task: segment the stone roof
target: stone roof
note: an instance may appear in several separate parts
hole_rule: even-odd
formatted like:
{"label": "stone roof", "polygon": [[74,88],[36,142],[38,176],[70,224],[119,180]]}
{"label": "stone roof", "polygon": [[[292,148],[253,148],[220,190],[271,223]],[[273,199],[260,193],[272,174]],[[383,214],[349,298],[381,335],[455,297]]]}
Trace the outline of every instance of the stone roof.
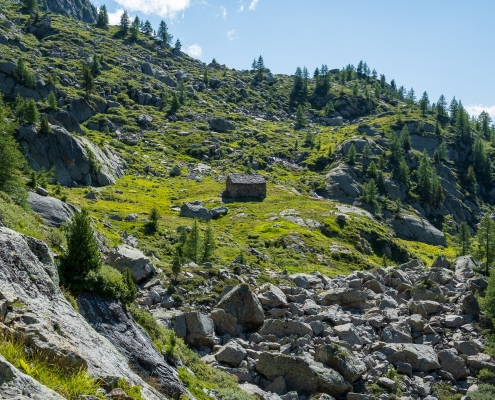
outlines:
{"label": "stone roof", "polygon": [[232,183],[239,184],[262,184],[267,183],[265,179],[262,175],[258,174],[252,174],[248,175],[237,173],[232,173],[228,175]]}

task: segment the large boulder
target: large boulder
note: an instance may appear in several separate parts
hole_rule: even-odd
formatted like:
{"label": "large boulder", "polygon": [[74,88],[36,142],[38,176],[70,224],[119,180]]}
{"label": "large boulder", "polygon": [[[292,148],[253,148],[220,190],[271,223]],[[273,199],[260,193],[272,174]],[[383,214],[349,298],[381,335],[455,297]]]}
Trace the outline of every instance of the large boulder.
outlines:
{"label": "large boulder", "polygon": [[112,248],[108,255],[108,264],[122,272],[126,268],[130,269],[132,278],[135,282],[139,282],[149,277],[154,271],[154,267],[149,258],[144,255],[141,251],[125,244]]}
{"label": "large boulder", "polygon": [[362,308],[366,306],[366,302],[367,298],[364,292],[355,289],[349,288],[333,288],[318,294],[318,304],[325,306],[333,305],[334,304],[338,304],[343,307],[358,308]]}
{"label": "large boulder", "polygon": [[186,318],[184,312],[177,310],[168,310],[161,308],[151,310],[151,313],[158,323],[168,329],[174,330],[176,336],[182,338],[186,336],[187,330]]}
{"label": "large boulder", "polygon": [[320,346],[316,351],[315,356],[315,360],[324,364],[340,373],[346,380],[352,383],[359,379],[363,375],[366,373],[367,369],[366,365],[348,349],[335,343]]}
{"label": "large boulder", "polygon": [[210,221],[212,217],[212,213],[205,207],[201,201],[197,200],[192,202],[186,202],[181,205],[180,215],[181,217],[194,218],[200,219],[206,221]]}
{"label": "large boulder", "polygon": [[[29,347],[34,351],[41,352],[54,362],[74,369],[87,368],[88,373],[95,378],[120,377],[124,378],[134,385],[140,385],[145,398],[152,400],[161,400],[166,397],[161,395],[133,371],[129,365],[129,360],[119,352],[113,343],[95,331],[80,313],[76,312],[65,298],[58,285],[58,271],[48,248],[43,242],[0,227],[0,300],[4,307],[0,307],[0,318],[9,328],[23,335],[29,343]],[[9,313],[9,320],[5,320],[5,305],[22,304],[20,308],[13,308]]]}
{"label": "large boulder", "polygon": [[356,199],[362,194],[362,190],[353,172],[349,169],[339,166],[328,173],[326,177],[326,187],[324,195],[329,199],[338,201],[342,203],[353,204]]}
{"label": "large boulder", "polygon": [[20,371],[7,361],[4,357],[0,355],[0,398],[4,400],[42,399],[45,400],[64,400],[65,398],[52,390],[46,387],[30,376],[25,374]]}
{"label": "large boulder", "polygon": [[236,367],[243,361],[247,354],[246,350],[235,340],[231,340],[219,350],[215,357],[217,361],[225,363],[233,367]]}
{"label": "large boulder", "polygon": [[336,397],[350,390],[351,386],[340,374],[332,369],[326,367],[321,363],[312,361],[306,358],[295,356],[289,356],[278,353],[261,352],[255,369],[269,379],[273,380],[281,376],[285,377],[287,390],[292,391],[313,393],[319,391],[329,394]]}
{"label": "large boulder", "polygon": [[141,375],[153,379],[155,386],[160,388],[161,392],[172,394],[176,396],[187,393],[186,389],[179,379],[176,371],[167,364],[162,354],[156,350],[150,337],[133,319],[131,315],[121,303],[111,299],[104,299],[95,294],[83,293],[78,299],[80,309],[85,318],[99,334],[106,338],[118,349],[120,353],[125,355],[133,369]]}
{"label": "large boulder", "polygon": [[187,328],[186,343],[194,347],[199,347],[204,346],[212,348],[215,345],[220,343],[220,341],[216,336],[213,321],[206,315],[196,311],[185,313]]}
{"label": "large boulder", "polygon": [[42,217],[46,225],[53,227],[59,227],[64,223],[70,221],[72,217],[77,210],[76,208],[58,199],[53,197],[41,196],[33,192],[28,192],[28,202],[33,211]]}
{"label": "large boulder", "polygon": [[237,336],[238,331],[236,318],[231,314],[227,313],[225,310],[217,308],[213,310],[210,314],[210,318],[214,321],[215,327],[216,332],[221,335],[229,334],[232,336]]}
{"label": "large boulder", "polygon": [[340,325],[334,327],[334,331],[341,340],[347,343],[352,346],[357,345],[361,345],[362,341],[360,337],[357,329],[353,323],[349,323]]}
{"label": "large boulder", "polygon": [[31,168],[37,171],[54,169],[54,179],[64,186],[71,187],[75,183],[85,186],[107,186],[115,183],[117,178],[124,174],[124,162],[108,147],[103,151],[83,137],[76,137],[68,133],[64,128],[54,125],[50,125],[53,134],[45,135],[38,134],[34,126],[21,126],[16,136],[24,151],[28,162]]}
{"label": "large boulder", "polygon": [[390,221],[391,225],[397,236],[402,239],[409,240],[413,240],[436,246],[447,246],[446,240],[444,234],[436,228],[427,220],[411,214],[401,214],[401,218],[395,218]]}
{"label": "large boulder", "polygon": [[236,287],[227,293],[218,304],[217,307],[223,309],[228,313],[235,317],[238,323],[245,328],[250,329],[255,329],[259,327],[263,324],[265,318],[264,317],[263,309],[259,300],[246,284],[243,284]]}
{"label": "large boulder", "polygon": [[438,356],[442,369],[452,374],[453,378],[457,380],[463,380],[469,376],[469,370],[466,365],[464,359],[457,355],[457,351],[453,349],[446,349],[438,352]]}
{"label": "large boulder", "polygon": [[475,275],[473,268],[477,267],[472,256],[467,256],[461,256],[457,258],[453,261],[455,268],[455,274],[458,278],[462,279],[466,279],[473,278]]}
{"label": "large boulder", "polygon": [[211,129],[216,131],[219,132],[225,132],[231,130],[235,130],[236,126],[231,122],[223,118],[214,118],[208,121],[208,122]]}
{"label": "large boulder", "polygon": [[289,335],[303,336],[308,335],[313,337],[313,331],[310,325],[306,323],[292,320],[288,320],[284,321],[277,319],[266,319],[263,325],[258,334],[265,335],[274,335],[278,337],[291,336]]}
{"label": "large boulder", "polygon": [[287,304],[287,299],[285,294],[277,287],[271,284],[265,284],[260,289],[260,293],[258,297],[262,304],[263,305],[272,308],[283,306]]}
{"label": "large boulder", "polygon": [[96,23],[98,14],[95,6],[88,0],[47,0],[48,7],[51,12],[60,14],[69,17],[73,17],[78,20],[88,23]]}
{"label": "large boulder", "polygon": [[440,368],[437,355],[433,347],[426,345],[404,343],[399,344],[387,344],[379,350],[382,353],[386,356],[389,361],[395,364],[398,362],[404,362],[410,364],[414,371],[425,372],[429,372]]}

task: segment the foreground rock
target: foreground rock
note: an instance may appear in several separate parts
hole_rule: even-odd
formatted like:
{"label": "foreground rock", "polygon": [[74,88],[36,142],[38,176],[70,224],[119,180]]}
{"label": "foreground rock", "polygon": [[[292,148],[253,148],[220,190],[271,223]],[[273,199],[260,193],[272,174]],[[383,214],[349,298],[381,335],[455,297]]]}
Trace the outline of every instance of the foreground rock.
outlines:
{"label": "foreground rock", "polygon": [[42,217],[46,225],[53,227],[59,227],[64,223],[70,221],[72,217],[77,210],[76,208],[60,200],[53,197],[41,196],[33,192],[28,192],[28,203],[34,212]]}
{"label": "foreground rock", "polygon": [[0,355],[0,398],[6,400],[36,399],[51,400],[62,400],[65,398],[52,390],[44,386],[28,375],[24,374],[7,361],[4,357]]}
{"label": "foreground rock", "polygon": [[243,284],[236,287],[226,294],[224,298],[218,303],[217,307],[232,315],[237,321],[237,323],[246,328],[251,329],[255,329],[262,325],[264,321],[264,313],[260,302],[256,296],[252,293],[247,285]]}
{"label": "foreground rock", "polygon": [[[47,246],[41,241],[27,237],[6,228],[0,228],[0,296],[2,304],[0,317],[8,327],[25,336],[31,348],[35,351],[45,352],[49,358],[72,369],[87,368],[89,374],[95,378],[122,377],[134,385],[140,385],[145,398],[153,400],[166,398],[150,386],[129,367],[127,358],[107,339],[95,331],[80,314],[76,312],[62,294],[58,286],[58,272]],[[13,303],[22,304],[22,307],[10,308]],[[8,308],[9,308],[9,320],[4,320]]]}
{"label": "foreground rock", "polygon": [[134,321],[127,310],[119,303],[113,300],[105,299],[93,294],[85,293],[79,297],[80,311],[97,332],[110,341],[130,362],[132,368],[142,376],[146,376],[154,381],[155,387],[159,388],[160,392],[174,398],[178,398],[183,394],[187,394],[187,390],[179,379],[177,372],[166,363],[162,354],[157,351],[149,335],[138,325]]}

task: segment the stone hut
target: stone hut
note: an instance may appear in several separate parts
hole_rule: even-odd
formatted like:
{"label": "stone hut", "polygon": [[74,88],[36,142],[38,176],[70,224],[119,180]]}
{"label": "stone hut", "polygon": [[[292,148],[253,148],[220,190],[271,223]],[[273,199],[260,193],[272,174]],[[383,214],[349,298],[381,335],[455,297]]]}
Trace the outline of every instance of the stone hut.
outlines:
{"label": "stone hut", "polygon": [[264,199],[266,196],[266,180],[262,175],[256,174],[247,175],[238,173],[232,173],[228,175],[226,182],[226,189],[223,196],[230,198],[251,198]]}

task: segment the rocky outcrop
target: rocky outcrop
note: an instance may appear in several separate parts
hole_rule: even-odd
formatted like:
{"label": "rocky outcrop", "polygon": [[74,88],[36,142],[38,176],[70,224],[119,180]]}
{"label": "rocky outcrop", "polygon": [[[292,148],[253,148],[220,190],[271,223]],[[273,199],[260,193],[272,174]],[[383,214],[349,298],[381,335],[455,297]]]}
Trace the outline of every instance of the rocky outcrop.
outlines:
{"label": "rocky outcrop", "polygon": [[139,372],[140,376],[146,376],[154,381],[156,387],[160,388],[160,392],[177,400],[182,394],[186,394],[187,390],[179,379],[177,372],[166,363],[162,354],[157,351],[149,335],[138,325],[134,321],[127,310],[119,303],[113,300],[102,298],[94,294],[85,293],[78,298],[81,313],[97,332],[110,341],[129,361],[134,370]]}
{"label": "rocky outcrop", "polygon": [[219,132],[225,132],[231,130],[235,130],[236,126],[231,122],[223,118],[214,118],[208,121],[208,122],[211,129],[216,131]]}
{"label": "rocky outcrop", "polygon": [[69,221],[77,210],[76,208],[54,197],[41,196],[33,192],[28,192],[28,202],[33,211],[42,217],[46,225],[53,227],[59,227],[64,223]]}
{"label": "rocky outcrop", "polygon": [[239,285],[226,294],[224,298],[218,303],[217,307],[223,309],[237,320],[237,323],[246,328],[251,329],[257,328],[263,324],[265,318],[261,304],[257,297],[252,293],[247,285]]}
{"label": "rocky outcrop", "polygon": [[327,175],[325,184],[326,186],[325,191],[321,194],[326,198],[348,204],[353,204],[358,197],[362,195],[362,190],[356,179],[355,175],[350,168],[339,167],[330,171]]}
{"label": "rocky outcrop", "polygon": [[401,214],[400,218],[396,218],[391,221],[391,225],[397,236],[402,239],[409,240],[414,240],[433,245],[447,246],[446,240],[444,234],[432,225],[429,221],[410,214]]}
{"label": "rocky outcrop", "polygon": [[56,13],[61,14],[68,17],[73,17],[84,22],[91,23],[96,23],[97,17],[97,11],[95,6],[88,0],[47,0],[47,4],[50,11]]}
{"label": "rocky outcrop", "polygon": [[[128,360],[109,340],[97,333],[80,314],[76,312],[62,294],[58,286],[58,273],[48,248],[43,242],[22,235],[6,228],[0,228],[0,300],[2,304],[0,317],[8,327],[25,336],[27,345],[35,351],[44,352],[48,358],[71,369],[87,368],[89,374],[96,378],[123,377],[133,384],[141,386],[144,397],[153,400],[161,400],[165,397],[152,388],[128,366]],[[23,305],[15,308],[9,307],[14,303]],[[7,310],[9,318],[5,319]]]}
{"label": "rocky outcrop", "polygon": [[149,277],[155,270],[153,265],[148,257],[144,255],[141,251],[125,244],[116,247],[111,250],[108,255],[108,264],[122,272],[126,268],[130,269],[132,278],[135,282],[139,282]]}
{"label": "rocky outcrop", "polygon": [[68,133],[64,128],[54,125],[49,125],[53,133],[48,135],[39,134],[33,126],[21,126],[16,136],[26,155],[29,164],[32,169],[39,171],[43,168],[47,170],[54,169],[54,177],[56,181],[65,186],[70,187],[75,184],[86,186],[105,186],[114,184],[117,178],[124,174],[124,162],[107,147],[103,150],[82,137],[76,137]]}

